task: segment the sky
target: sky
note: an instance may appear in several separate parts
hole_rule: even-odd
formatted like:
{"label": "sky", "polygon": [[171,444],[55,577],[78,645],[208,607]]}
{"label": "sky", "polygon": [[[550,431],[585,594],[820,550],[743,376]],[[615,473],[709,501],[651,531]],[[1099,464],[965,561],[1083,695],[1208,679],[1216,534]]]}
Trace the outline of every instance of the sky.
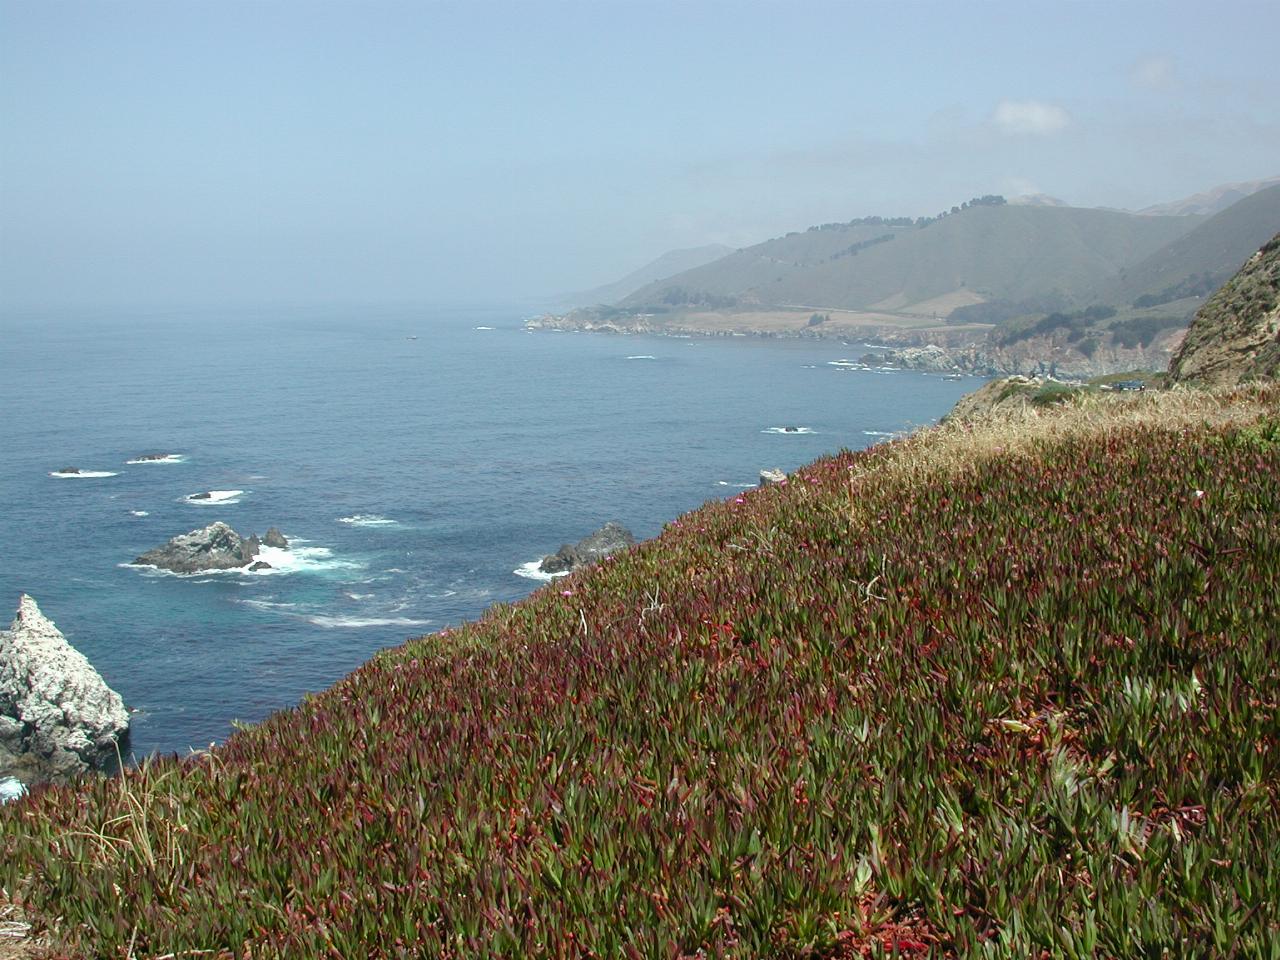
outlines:
{"label": "sky", "polygon": [[0,0],[0,309],[57,305],[345,303],[514,304],[610,282],[670,249],[718,243],[739,247],[818,223],[872,215],[928,215],[980,194],[1046,193],[1076,205],[1141,208],[1228,182],[1280,175],[1280,123],[1275,52],[1280,2],[856,2],[660,0],[389,2],[382,0],[100,0]]}

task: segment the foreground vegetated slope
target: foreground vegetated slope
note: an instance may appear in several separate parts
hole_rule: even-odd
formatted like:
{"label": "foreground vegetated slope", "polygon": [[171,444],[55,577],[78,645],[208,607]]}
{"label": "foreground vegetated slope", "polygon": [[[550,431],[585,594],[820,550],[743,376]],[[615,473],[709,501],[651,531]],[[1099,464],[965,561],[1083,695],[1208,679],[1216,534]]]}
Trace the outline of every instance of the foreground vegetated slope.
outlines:
{"label": "foreground vegetated slope", "polygon": [[1280,375],[1280,234],[1276,234],[1251,257],[1234,277],[1221,287],[1199,310],[1170,366],[1170,376],[1175,381],[1215,386],[1227,386],[1253,379],[1273,379]]}
{"label": "foreground vegetated slope", "polygon": [[115,780],[40,792],[0,811],[0,879],[36,921],[54,919],[67,955],[315,957],[794,957],[1273,956],[1280,931],[1280,488],[1280,387],[1217,396],[1174,391],[1057,408],[1010,425],[943,428],[866,451],[822,459],[780,484],[707,506],[672,523],[659,538],[462,628],[391,649],[325,693],[236,736],[207,757],[153,764]]}

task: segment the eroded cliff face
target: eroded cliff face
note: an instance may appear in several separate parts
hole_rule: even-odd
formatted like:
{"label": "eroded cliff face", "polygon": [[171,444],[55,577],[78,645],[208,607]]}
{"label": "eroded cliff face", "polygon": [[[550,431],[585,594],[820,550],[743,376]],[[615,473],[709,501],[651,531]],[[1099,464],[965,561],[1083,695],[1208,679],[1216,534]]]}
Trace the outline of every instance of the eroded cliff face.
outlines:
{"label": "eroded cliff face", "polygon": [[1171,381],[1206,386],[1229,386],[1252,380],[1280,377],[1280,234],[1277,234],[1246,262],[1239,272],[1212,296],[1197,313],[1180,348],[1173,357],[1169,369]]}
{"label": "eroded cliff face", "polygon": [[86,658],[69,644],[50,619],[44,616],[33,598],[24,594],[9,630],[0,632],[0,777],[13,776],[26,783],[66,780],[89,771],[114,767],[118,760],[117,748],[127,735],[130,719],[120,696],[108,686]]}

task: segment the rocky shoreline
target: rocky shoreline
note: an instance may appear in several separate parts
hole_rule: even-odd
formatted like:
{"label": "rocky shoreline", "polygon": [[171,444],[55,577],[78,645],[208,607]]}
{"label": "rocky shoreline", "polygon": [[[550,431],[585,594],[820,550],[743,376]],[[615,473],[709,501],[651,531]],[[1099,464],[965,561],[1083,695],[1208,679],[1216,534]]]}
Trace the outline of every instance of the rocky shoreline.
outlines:
{"label": "rocky shoreline", "polygon": [[1103,347],[1086,357],[1071,344],[1050,336],[1032,337],[1007,346],[993,346],[987,339],[990,327],[932,327],[922,330],[899,326],[828,324],[782,329],[760,329],[749,325],[708,327],[678,317],[660,320],[647,314],[595,320],[588,313],[540,316],[524,321],[527,330],[706,339],[737,337],[791,340],[835,341],[844,344],[864,344],[875,351],[862,359],[867,366],[886,366],[931,373],[988,377],[1014,375],[1081,380],[1136,370],[1166,370],[1186,331],[1171,331],[1157,337],[1147,348]]}

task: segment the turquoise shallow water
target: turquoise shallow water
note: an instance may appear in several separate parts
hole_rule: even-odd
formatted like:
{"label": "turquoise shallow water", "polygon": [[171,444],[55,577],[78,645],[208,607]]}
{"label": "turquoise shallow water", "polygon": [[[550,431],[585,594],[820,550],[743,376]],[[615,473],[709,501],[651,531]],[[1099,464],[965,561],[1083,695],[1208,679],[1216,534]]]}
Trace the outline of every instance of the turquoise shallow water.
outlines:
{"label": "turquoise shallow water", "polygon": [[[741,339],[693,340],[525,332],[518,311],[386,309],[33,313],[0,320],[5,374],[0,381],[0,546],[0,604],[9,609],[27,591],[137,712],[132,741],[137,753],[183,751],[224,738],[233,720],[252,721],[332,683],[382,647],[477,616],[492,602],[516,600],[541,585],[513,571],[615,517],[646,538],[682,512],[754,484],[761,467],[794,468],[828,451],[867,446],[891,432],[934,421],[976,383],[914,373],[860,371],[832,362],[861,356],[861,345]],[[275,525],[295,542],[288,567],[271,573],[175,577],[126,565],[147,549],[218,518],[247,534]],[[177,463],[127,464],[149,452],[178,454]],[[64,478],[49,475],[68,465],[111,476]],[[194,504],[184,498],[203,491],[223,491],[221,502]]]}

